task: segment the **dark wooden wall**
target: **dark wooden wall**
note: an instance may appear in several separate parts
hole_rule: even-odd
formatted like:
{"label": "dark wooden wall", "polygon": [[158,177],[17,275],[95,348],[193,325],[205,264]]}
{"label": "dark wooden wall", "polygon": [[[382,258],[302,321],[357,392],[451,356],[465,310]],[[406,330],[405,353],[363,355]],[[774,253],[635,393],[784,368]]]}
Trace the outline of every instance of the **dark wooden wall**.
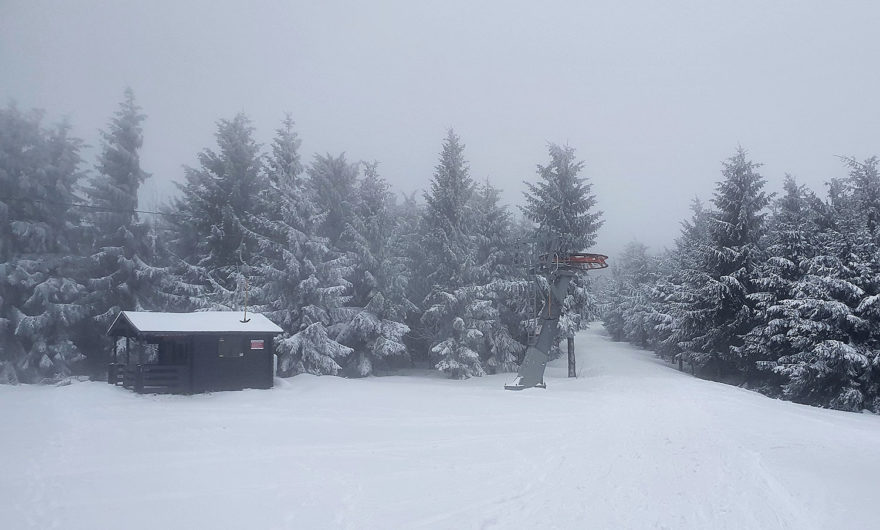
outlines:
{"label": "dark wooden wall", "polygon": [[[221,357],[218,347],[220,335],[198,335],[193,337],[192,380],[192,392],[199,392],[229,390],[237,390],[247,388],[271,388],[273,384],[273,347],[271,335],[224,335],[223,338],[228,341],[240,341],[242,357]],[[264,339],[264,350],[249,350],[250,339]]]}

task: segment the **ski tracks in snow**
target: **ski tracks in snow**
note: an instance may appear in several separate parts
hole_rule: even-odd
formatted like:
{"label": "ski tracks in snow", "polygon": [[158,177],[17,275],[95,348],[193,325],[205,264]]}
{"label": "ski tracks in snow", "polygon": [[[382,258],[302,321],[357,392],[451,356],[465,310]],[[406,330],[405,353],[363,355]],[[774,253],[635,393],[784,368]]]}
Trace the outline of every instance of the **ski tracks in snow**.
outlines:
{"label": "ski tracks in snow", "polygon": [[432,377],[394,376],[353,380],[298,375],[270,391],[230,392],[196,396],[141,396],[101,383],[81,383],[62,388],[0,388],[0,411],[8,431],[0,442],[0,495],[14,528],[111,528],[123,519],[129,528],[343,528],[498,529],[505,528],[686,529],[766,529],[867,528],[876,522],[872,499],[880,469],[880,418],[815,409],[769,399],[754,393],[681,374],[649,353],[608,341],[599,325],[577,337],[579,379],[567,379],[565,358],[548,365],[547,390],[503,391],[510,374],[456,381]]}

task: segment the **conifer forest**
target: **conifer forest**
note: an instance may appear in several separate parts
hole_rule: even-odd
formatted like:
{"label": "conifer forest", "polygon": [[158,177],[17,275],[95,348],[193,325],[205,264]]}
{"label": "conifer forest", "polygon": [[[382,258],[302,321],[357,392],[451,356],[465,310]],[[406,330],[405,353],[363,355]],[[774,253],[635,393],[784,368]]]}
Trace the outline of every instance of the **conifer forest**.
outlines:
{"label": "conifer forest", "polygon": [[[276,347],[279,377],[304,373],[350,377],[380,376],[408,367],[431,368],[458,379],[516,371],[535,328],[548,285],[529,271],[536,255],[590,250],[603,224],[602,197],[593,194],[589,167],[572,146],[547,143],[545,159],[536,161],[520,206],[503,204],[498,187],[470,175],[465,141],[452,130],[438,140],[434,174],[424,176],[424,192],[402,196],[383,179],[380,163],[348,159],[345,154],[304,154],[293,116],[281,116],[270,144],[257,143],[253,124],[244,113],[217,120],[214,137],[179,176],[178,192],[153,211],[139,206],[139,189],[152,176],[139,157],[147,114],[129,89],[92,144],[98,147],[97,163],[87,163],[81,154],[86,140],[71,136],[69,123],[48,124],[40,112],[8,104],[0,113],[0,383],[51,383],[72,376],[102,377],[112,345],[105,332],[120,310],[170,311],[249,310],[262,313],[285,330]],[[637,241],[610,258],[610,271],[571,282],[560,327],[567,338],[599,319],[613,338],[650,350],[680,370],[796,402],[849,411],[880,409],[880,159],[840,158],[840,174],[822,190],[810,190],[788,175],[781,194],[769,193],[760,165],[741,146],[719,165],[713,197],[695,199],[673,247],[655,253]]]}
{"label": "conifer forest", "polygon": [[[457,379],[516,370],[542,294],[528,272],[531,254],[591,245],[602,219],[573,148],[548,145],[548,160],[540,164],[521,213],[501,203],[498,190],[489,182],[475,182],[469,174],[464,142],[451,130],[438,146],[439,158],[424,196],[397,196],[382,177],[378,163],[348,160],[344,154],[304,157],[292,117],[281,119],[270,146],[258,145],[250,119],[242,113],[217,122],[214,144],[198,153],[198,166],[185,168],[178,195],[156,212],[138,209],[138,189],[150,175],[139,161],[145,115],[129,89],[100,137],[98,164],[87,168],[79,154],[84,141],[69,136],[69,125],[46,126],[38,111],[27,112],[9,104],[0,114],[0,213],[2,217],[0,323],[3,383],[38,383],[81,373],[99,377],[112,345],[103,334],[120,310],[173,311],[242,310],[246,302],[251,311],[263,313],[286,330],[276,348],[279,376],[303,373],[360,377],[408,366],[431,366]],[[593,316],[596,304],[587,283],[572,288],[564,327],[570,335]]]}
{"label": "conifer forest", "polygon": [[614,274],[602,291],[602,321],[612,337],[647,349],[697,375],[744,386],[775,397],[842,410],[880,410],[880,290],[880,234],[877,223],[880,206],[880,177],[876,156],[863,161],[842,158],[842,177],[831,180],[822,195],[799,184],[793,176],[785,176],[784,192],[775,197],[765,191],[759,165],[741,147],[723,165],[715,193],[709,202],[693,201],[691,217],[681,222],[681,233],[672,249],[651,255],[643,244],[631,242],[619,257]]}

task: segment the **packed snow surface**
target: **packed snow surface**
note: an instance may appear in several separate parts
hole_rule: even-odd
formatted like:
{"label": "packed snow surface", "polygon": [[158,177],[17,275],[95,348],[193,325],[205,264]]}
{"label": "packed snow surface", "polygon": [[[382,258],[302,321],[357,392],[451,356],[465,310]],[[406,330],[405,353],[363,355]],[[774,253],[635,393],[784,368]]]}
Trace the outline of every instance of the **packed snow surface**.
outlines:
{"label": "packed snow surface", "polygon": [[504,391],[511,374],[456,381],[420,374],[349,380],[333,377],[298,376],[278,383],[275,389],[188,396],[142,396],[101,383],[78,383],[63,387],[0,386],[0,503],[3,528],[147,529],[380,528],[730,528],[878,528],[876,489],[880,473],[880,417],[818,409],[770,399],[755,393],[683,375],[645,352],[609,341],[598,324],[577,338],[579,379],[566,379],[564,359],[548,367],[547,390]]}

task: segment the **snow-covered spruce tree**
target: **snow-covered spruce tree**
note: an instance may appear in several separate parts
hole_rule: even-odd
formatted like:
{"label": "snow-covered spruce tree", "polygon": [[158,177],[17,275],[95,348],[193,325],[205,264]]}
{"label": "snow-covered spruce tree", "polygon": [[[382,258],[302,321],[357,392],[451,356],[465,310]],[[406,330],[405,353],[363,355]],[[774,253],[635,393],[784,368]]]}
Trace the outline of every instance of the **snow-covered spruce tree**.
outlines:
{"label": "snow-covered spruce tree", "polygon": [[310,373],[318,375],[336,375],[340,369],[339,362],[346,358],[352,353],[352,349],[343,345],[332,339],[327,334],[327,328],[322,323],[316,322],[298,333],[283,339],[283,343],[286,355],[295,360],[294,371],[300,373]]}
{"label": "snow-covered spruce tree", "polygon": [[[359,168],[358,164],[348,162],[344,154],[334,156],[328,155],[316,155],[311,165],[307,170],[308,177],[307,186],[315,208],[315,236],[324,242],[326,252],[320,265],[316,265],[316,278],[325,297],[319,302],[323,311],[321,324],[326,327],[326,336],[337,342],[338,336],[354,315],[355,309],[350,307],[351,293],[351,277],[354,273],[353,256],[339,248],[341,235],[354,218]],[[347,355],[333,359],[337,364],[344,365],[347,359]],[[345,352],[351,352],[351,348],[345,347]]]}
{"label": "snow-covered spruce tree", "polygon": [[[431,331],[433,339],[443,338],[444,348],[432,348],[432,353],[462,351],[449,345],[454,344],[462,345],[463,336],[468,338],[467,350],[477,353],[471,372],[462,374],[461,367],[472,359],[468,353],[453,363],[442,360],[437,366],[455,377],[481,375],[487,366],[491,372],[515,371],[517,356],[526,348],[515,337],[524,317],[523,312],[529,291],[527,283],[513,266],[511,219],[507,208],[501,205],[499,191],[488,183],[476,187],[467,175],[467,169],[461,157],[462,147],[454,135],[449,135],[445,144],[433,185],[433,195],[427,197],[426,220],[435,220],[427,226],[445,227],[435,232],[439,236],[423,245],[427,252],[427,265],[432,265],[433,256],[438,253],[445,257],[446,270],[435,268],[427,274],[435,279],[434,290],[425,298],[429,306],[422,317],[421,324]],[[461,331],[455,328],[458,317],[461,319]],[[436,278],[446,278],[446,284],[436,283]]]}
{"label": "snow-covered spruce tree", "polygon": [[405,296],[409,274],[404,257],[398,252],[401,247],[394,242],[398,232],[394,215],[394,197],[388,190],[388,185],[378,174],[377,163],[365,164],[364,177],[359,183],[356,206],[352,220],[341,235],[340,246],[352,256],[355,265],[351,279],[353,286],[352,298],[349,304],[353,315],[342,327],[337,340],[355,350],[346,369],[347,374],[353,376],[367,376],[378,367],[389,367],[394,363],[409,359],[409,354],[403,338],[411,329],[404,323],[408,314],[417,309]]}
{"label": "snow-covered spruce tree", "polygon": [[612,272],[612,280],[603,294],[603,323],[614,340],[631,342],[643,348],[649,347],[652,330],[650,316],[653,309],[650,296],[652,286],[656,284],[657,275],[645,245],[634,241],[625,246]]}
{"label": "snow-covered spruce tree", "polygon": [[463,157],[464,146],[454,131],[450,130],[443,144],[439,159],[431,183],[431,189],[424,196],[426,202],[422,225],[422,243],[426,249],[427,259],[425,265],[428,278],[433,287],[449,290],[468,284],[474,279],[474,247],[470,224],[473,218],[470,202],[476,186],[469,175],[469,168]]}
{"label": "snow-covered spruce tree", "polygon": [[775,372],[787,379],[782,388],[784,396],[795,401],[832,407],[844,410],[858,410],[869,405],[871,368],[873,353],[868,341],[872,324],[862,316],[872,318],[874,311],[871,298],[858,284],[858,270],[866,264],[864,257],[847,251],[847,260],[842,260],[831,251],[807,260],[805,276],[794,285],[793,299],[780,301],[778,325],[786,329],[786,336],[794,353],[782,356],[771,365]]}
{"label": "snow-covered spruce tree", "polygon": [[[426,256],[418,270],[432,287],[422,304],[427,308],[420,318],[420,333],[429,346],[433,365],[455,377],[482,375],[484,371],[478,354],[454,357],[459,351],[446,342],[473,338],[475,334],[467,329],[464,320],[458,325],[456,319],[461,317],[463,308],[456,294],[458,290],[473,283],[475,275],[475,247],[470,227],[473,217],[471,206],[474,184],[463,156],[464,145],[451,129],[444,142],[431,184],[431,191],[425,194],[426,206],[420,226],[420,240]],[[442,343],[448,345],[441,348],[436,347]]]}
{"label": "snow-covered spruce tree", "polygon": [[758,290],[754,284],[757,265],[762,258],[762,250],[759,242],[765,231],[765,209],[771,200],[763,190],[764,179],[757,171],[760,165],[747,159],[745,151],[740,147],[733,156],[724,162],[721,181],[717,185],[713,203],[715,208],[709,218],[710,242],[705,254],[707,281],[697,293],[692,305],[687,309],[685,320],[698,320],[700,325],[690,321],[683,324],[692,329],[699,329],[700,333],[689,338],[684,345],[686,360],[700,368],[712,370],[716,378],[721,378],[728,367],[745,370],[741,336],[748,332],[755,325],[754,314],[755,302],[748,296]]}
{"label": "snow-covered spruce tree", "polygon": [[870,368],[859,374],[858,379],[865,401],[865,405],[876,412],[880,412],[880,296],[880,288],[880,221],[880,158],[873,156],[860,163],[853,158],[848,158],[849,180],[854,198],[865,224],[868,241],[862,240],[860,245],[855,245],[856,255],[861,257],[856,268],[858,272],[856,283],[866,292],[857,309],[857,315],[868,323],[870,332],[864,341],[867,358]]}
{"label": "snow-covered spruce tree", "polygon": [[452,333],[432,348],[432,352],[440,359],[437,365],[437,369],[449,374],[451,378],[460,379],[484,375],[480,360],[479,355],[474,349],[483,336],[479,330],[472,328],[468,328],[464,320],[456,316],[452,320]]}
{"label": "snow-covered spruce tree", "polygon": [[177,257],[172,277],[167,278],[166,287],[179,296],[183,306],[206,308],[233,308],[242,303],[241,287],[244,281],[243,273],[257,270],[261,264],[258,244],[254,237],[252,221],[262,204],[258,199],[260,192],[267,187],[261,169],[260,148],[253,137],[254,130],[245,114],[238,114],[232,120],[219,120],[216,137],[219,150],[206,149],[198,155],[200,167],[185,167],[185,183],[179,186],[182,195],[173,201],[167,212],[172,234],[171,249]]}
{"label": "snow-covered spruce tree", "polygon": [[106,330],[119,311],[151,308],[155,283],[161,273],[155,266],[150,226],[138,218],[138,190],[149,175],[141,169],[139,155],[143,142],[142,123],[145,118],[135,100],[133,91],[128,88],[120,105],[106,131],[102,131],[102,143],[95,174],[91,176],[84,190],[88,203],[98,208],[89,212],[87,219],[88,239],[93,250],[87,269],[89,293],[84,300],[94,315],[91,320],[92,325],[83,327],[84,342],[92,353],[89,357],[96,362],[105,360],[106,355],[98,354],[108,350],[107,341],[102,339]]}
{"label": "snow-covered spruce tree", "polygon": [[287,116],[277,131],[265,164],[266,187],[259,193],[257,213],[251,215],[253,233],[261,258],[260,265],[254,273],[257,284],[252,292],[257,308],[283,328],[284,334],[276,343],[276,352],[279,356],[279,375],[286,376],[298,373],[337,374],[341,363],[351,351],[328,336],[327,326],[331,323],[330,310],[342,305],[348,286],[326,239],[314,233],[319,213],[304,176],[299,153],[300,142],[292,118]]}
{"label": "snow-covered spruce tree", "polygon": [[513,247],[511,240],[512,236],[512,221],[509,209],[500,202],[500,191],[487,180],[475,187],[471,200],[471,209],[473,216],[472,232],[475,249],[475,263],[474,280],[478,283],[486,283],[499,278],[509,278],[515,275],[512,259]]}
{"label": "snow-covered spruce tree", "polygon": [[651,258],[651,270],[653,271],[654,283],[644,286],[650,310],[645,316],[645,322],[648,332],[648,346],[661,358],[668,361],[674,361],[676,356],[680,351],[673,336],[676,330],[679,302],[677,296],[679,292],[680,285],[677,281],[680,261],[673,251],[668,250]]}
{"label": "snow-covered spruce tree", "polygon": [[80,303],[85,288],[77,280],[82,274],[77,232],[78,214],[70,205],[76,201],[75,186],[82,176],[80,155],[81,141],[69,136],[70,125],[64,124],[50,130],[42,127],[40,112],[22,113],[14,104],[0,110],[0,383],[37,382],[70,374],[84,357],[74,341],[76,328],[88,315],[88,309]]}
{"label": "snow-covered spruce tree", "polygon": [[792,298],[778,303],[776,324],[784,330],[792,353],[766,364],[786,380],[781,389],[785,397],[795,401],[855,411],[865,408],[878,409],[877,355],[878,345],[877,328],[880,323],[877,305],[880,275],[877,259],[877,248],[871,228],[873,207],[858,188],[877,185],[863,179],[870,171],[863,172],[853,179],[853,167],[848,182],[833,181],[829,193],[828,213],[819,216],[820,231],[815,237],[815,255],[802,262],[803,275],[792,287]]}
{"label": "snow-covered spruce tree", "polygon": [[[524,193],[526,204],[522,208],[524,215],[535,224],[534,236],[539,245],[538,252],[565,254],[584,251],[594,244],[598,230],[603,224],[601,211],[596,210],[596,197],[591,193],[592,185],[586,177],[579,176],[585,163],[576,159],[575,151],[572,147],[550,144],[548,148],[550,160],[546,166],[537,165],[539,180],[535,183],[527,183],[528,191]],[[560,337],[572,337],[587,322],[594,317],[595,299],[589,289],[589,278],[585,275],[578,275],[570,282],[569,293],[564,302],[565,308],[559,321]]]}
{"label": "snow-covered spruce tree", "polygon": [[871,367],[871,352],[863,340],[869,331],[868,323],[857,314],[869,308],[860,305],[860,300],[865,299],[865,292],[849,280],[853,270],[831,256],[818,256],[809,261],[806,275],[795,287],[794,299],[780,301],[778,313],[784,316],[777,325],[786,329],[788,341],[795,353],[779,357],[778,361],[768,363],[774,368],[774,372],[786,378],[782,388],[783,396],[798,402],[827,406],[844,410],[858,410],[868,405],[863,387]]}
{"label": "snow-covered spruce tree", "polygon": [[[686,347],[692,338],[703,335],[711,324],[709,311],[704,309],[711,307],[711,300],[705,300],[700,296],[710,283],[711,279],[708,270],[708,254],[711,242],[710,225],[711,210],[705,207],[699,199],[694,199],[691,205],[692,217],[682,222],[681,234],[676,241],[672,265],[668,279],[671,292],[667,298],[664,311],[669,317],[668,325],[671,329],[668,337],[660,343],[659,348],[682,365],[685,358],[689,361],[694,358],[693,352],[688,352]],[[691,367],[694,372],[697,367],[691,363]]]}
{"label": "snow-covered spruce tree", "polygon": [[622,259],[626,264],[624,272],[627,282],[630,286],[630,296],[626,303],[624,323],[624,333],[628,341],[642,348],[649,347],[652,334],[650,319],[652,311],[651,288],[657,281],[656,268],[646,246],[638,242],[632,242],[624,248]]}
{"label": "snow-covered spruce tree", "polygon": [[792,327],[793,306],[789,301],[795,297],[797,283],[801,281],[808,266],[807,260],[815,256],[818,231],[815,209],[823,207],[818,198],[803,186],[798,184],[792,176],[786,175],[783,194],[775,203],[766,239],[767,247],[766,258],[758,267],[754,285],[757,291],[749,296],[755,304],[755,319],[758,324],[743,337],[742,353],[746,370],[752,375],[753,368],[762,369],[768,381],[755,381],[765,393],[775,394],[779,382],[772,379],[772,369],[780,357],[796,353],[798,339],[790,334]]}
{"label": "snow-covered spruce tree", "polygon": [[525,351],[526,345],[517,340],[523,320],[529,318],[525,311],[529,306],[530,285],[522,270],[514,265],[515,249],[510,211],[500,201],[500,191],[487,181],[477,187],[472,197],[473,235],[476,249],[475,262],[474,287],[465,287],[469,300],[466,310],[467,324],[482,333],[482,343],[479,352],[490,372],[495,373],[517,371],[517,357]]}

